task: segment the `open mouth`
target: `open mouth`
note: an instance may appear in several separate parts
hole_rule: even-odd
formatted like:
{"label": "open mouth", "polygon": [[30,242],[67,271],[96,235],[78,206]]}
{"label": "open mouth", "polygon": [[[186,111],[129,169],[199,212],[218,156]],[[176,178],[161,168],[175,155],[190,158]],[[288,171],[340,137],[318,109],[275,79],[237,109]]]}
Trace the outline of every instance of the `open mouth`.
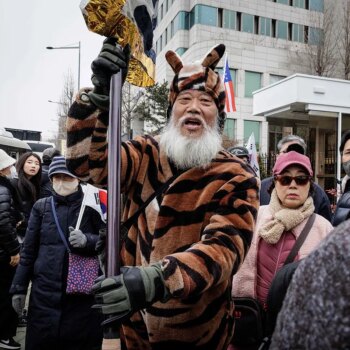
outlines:
{"label": "open mouth", "polygon": [[202,121],[200,119],[192,117],[188,117],[190,118],[186,118],[183,122],[183,124],[187,129],[191,130],[194,130],[199,129],[202,125]]}

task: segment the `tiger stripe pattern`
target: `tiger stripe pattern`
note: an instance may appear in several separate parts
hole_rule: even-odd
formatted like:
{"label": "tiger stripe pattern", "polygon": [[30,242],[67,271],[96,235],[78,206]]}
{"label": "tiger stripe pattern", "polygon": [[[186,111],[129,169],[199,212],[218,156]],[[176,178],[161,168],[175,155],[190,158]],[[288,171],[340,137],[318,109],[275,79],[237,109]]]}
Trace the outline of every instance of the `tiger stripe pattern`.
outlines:
{"label": "tiger stripe pattern", "polygon": [[[165,193],[153,200],[139,216],[137,221],[130,229],[122,250],[122,264],[130,266],[144,266],[161,261],[166,285],[173,297],[166,303],[156,303],[145,311],[136,313],[123,326],[123,341],[129,350],[150,349],[226,349],[232,336],[233,326],[233,306],[230,298],[232,277],[240,267],[250,245],[258,207],[259,180],[255,177],[249,166],[244,165],[239,159],[222,150],[207,168],[193,168],[179,174]],[[70,110],[67,123],[67,165],[71,172],[83,179],[102,186],[107,184],[107,130],[108,113],[94,110],[91,106],[78,98]],[[157,138],[145,136],[123,143],[121,176],[122,190],[127,196],[123,216],[124,221],[129,217],[164,183],[178,171],[159,147]]]}

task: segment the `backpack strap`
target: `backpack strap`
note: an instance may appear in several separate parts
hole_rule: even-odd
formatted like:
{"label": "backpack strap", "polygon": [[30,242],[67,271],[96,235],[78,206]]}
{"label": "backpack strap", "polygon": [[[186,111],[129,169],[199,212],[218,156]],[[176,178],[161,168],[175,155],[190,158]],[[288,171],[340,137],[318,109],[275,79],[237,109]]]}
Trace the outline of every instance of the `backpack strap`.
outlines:
{"label": "backpack strap", "polygon": [[295,258],[298,253],[300,248],[304,242],[316,218],[316,214],[314,212],[309,218],[303,229],[301,233],[297,239],[294,245],[286,259],[284,263],[284,266],[294,261]]}

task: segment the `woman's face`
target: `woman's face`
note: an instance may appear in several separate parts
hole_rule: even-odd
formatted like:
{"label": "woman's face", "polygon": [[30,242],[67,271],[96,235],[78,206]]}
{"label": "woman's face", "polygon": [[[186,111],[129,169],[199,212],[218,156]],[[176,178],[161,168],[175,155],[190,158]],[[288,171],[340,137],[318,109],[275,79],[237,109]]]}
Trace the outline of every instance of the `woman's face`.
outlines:
{"label": "woman's face", "polygon": [[11,174],[11,169],[12,165],[10,166],[5,168],[1,170],[0,171],[0,175],[3,176],[7,176]]}
{"label": "woman's face", "polygon": [[[292,209],[295,209],[303,205],[309,195],[310,186],[311,184],[309,179],[306,181],[305,177],[309,177],[309,175],[304,168],[296,165],[292,165],[284,170],[280,175],[277,175],[277,181],[275,178],[275,186],[278,197],[284,207]],[[288,185],[289,180],[288,177],[300,177],[300,180],[305,182],[305,184],[298,184],[294,178]]]}
{"label": "woman's face", "polygon": [[25,176],[29,178],[30,178],[34,176],[39,172],[40,168],[40,163],[38,159],[34,156],[30,156],[30,158],[29,156],[24,164],[23,169]]}
{"label": "woman's face", "polygon": [[347,140],[344,146],[343,152],[342,155],[342,163],[344,163],[350,160],[350,139],[348,140]]}

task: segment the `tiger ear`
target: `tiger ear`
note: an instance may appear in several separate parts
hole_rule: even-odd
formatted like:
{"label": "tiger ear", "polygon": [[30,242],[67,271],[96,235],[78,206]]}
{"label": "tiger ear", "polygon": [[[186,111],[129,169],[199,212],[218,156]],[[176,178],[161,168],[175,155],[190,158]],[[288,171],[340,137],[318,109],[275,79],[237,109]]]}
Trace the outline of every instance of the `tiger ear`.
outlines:
{"label": "tiger ear", "polygon": [[202,63],[202,66],[205,67],[211,68],[213,71],[216,67],[216,66],[224,54],[225,50],[225,46],[224,44],[220,44],[211,49],[211,50],[205,57]]}
{"label": "tiger ear", "polygon": [[179,72],[183,66],[183,64],[180,57],[174,52],[170,50],[165,54],[165,56],[167,61],[171,67],[175,74]]}

